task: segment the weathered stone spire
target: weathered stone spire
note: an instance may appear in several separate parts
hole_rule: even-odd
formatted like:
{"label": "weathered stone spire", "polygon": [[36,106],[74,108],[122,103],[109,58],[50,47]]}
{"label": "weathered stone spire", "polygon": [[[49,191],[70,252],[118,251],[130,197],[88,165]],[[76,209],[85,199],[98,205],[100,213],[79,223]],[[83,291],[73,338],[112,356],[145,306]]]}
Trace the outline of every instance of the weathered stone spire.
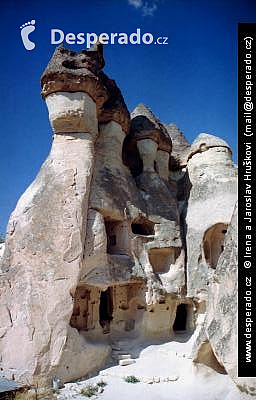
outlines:
{"label": "weathered stone spire", "polygon": [[41,78],[42,96],[46,99],[50,94],[58,92],[83,92],[88,94],[96,104],[99,122],[105,123],[111,121],[115,121],[121,125],[125,133],[128,133],[130,118],[129,113],[120,90],[114,80],[109,79],[102,71],[105,64],[103,53],[103,44],[97,43],[88,50],[84,50],[77,52],[67,49],[62,45],[57,47],[50,61]]}
{"label": "weathered stone spire", "polygon": [[137,141],[148,138],[151,139],[157,143],[159,149],[170,153],[172,149],[172,143],[170,138],[164,126],[148,107],[141,103],[134,110],[131,114],[132,121],[131,122],[131,127],[130,131],[131,137]]}
{"label": "weathered stone spire", "polygon": [[172,123],[170,124],[166,124],[165,127],[172,141],[172,145],[171,164],[171,169],[173,170],[180,169],[186,166],[187,161],[187,157],[190,149],[190,145],[187,140],[183,133],[181,131],[176,124]]}
{"label": "weathered stone spire", "polygon": [[68,92],[85,92],[89,94],[99,107],[105,102],[108,97],[108,93],[104,86],[100,83],[99,74],[105,64],[103,56],[102,46],[99,45],[93,49],[76,52],[70,50],[61,45],[62,46],[57,47],[41,78],[42,94],[44,98],[51,93],[63,91]]}

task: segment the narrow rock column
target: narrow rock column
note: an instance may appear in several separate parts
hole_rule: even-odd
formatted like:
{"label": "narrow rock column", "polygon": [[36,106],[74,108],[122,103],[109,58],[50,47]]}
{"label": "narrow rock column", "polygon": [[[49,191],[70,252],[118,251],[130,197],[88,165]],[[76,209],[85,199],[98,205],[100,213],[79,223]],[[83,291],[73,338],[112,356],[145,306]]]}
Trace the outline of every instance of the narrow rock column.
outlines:
{"label": "narrow rock column", "polygon": [[[88,197],[93,166],[94,142],[97,131],[96,105],[86,93],[55,93],[46,98],[51,123],[55,132],[52,148],[49,156],[36,179],[23,195],[10,219],[7,238],[7,249],[3,267],[15,276],[12,280],[12,290],[6,294],[7,309],[14,318],[3,339],[2,362],[7,377],[14,373],[15,379],[29,382],[46,380],[46,384],[60,367],[63,352],[67,343],[68,347],[75,341],[71,339],[76,332],[70,328],[69,323],[73,307],[71,294],[77,286],[81,260],[82,260],[87,217]],[[73,349],[69,349],[69,357],[66,362],[70,367],[70,377],[77,377],[72,369],[72,359],[79,364]],[[18,339],[24,351],[13,354],[12,350],[17,344]],[[78,337],[76,345],[82,355]],[[68,379],[62,372],[60,378]]]}
{"label": "narrow rock column", "polygon": [[203,240],[206,232],[217,224],[224,224],[223,228],[230,223],[233,211],[237,198],[237,169],[232,161],[231,151],[227,143],[221,139],[210,134],[202,133],[196,138],[191,147],[188,159],[187,167],[189,179],[192,185],[189,198],[186,219],[187,232],[186,236],[187,248],[187,283],[188,297],[199,296],[207,290],[214,271],[205,260]]}
{"label": "narrow rock column", "polygon": [[[80,76],[62,67],[65,61],[70,65],[69,58],[76,58],[73,62],[80,62],[80,55],[72,53],[62,47],[57,49],[42,78],[42,92],[48,108],[50,122],[54,132],[52,148],[37,177],[20,199],[9,220],[5,252],[1,261],[3,274],[2,290],[1,294],[3,307],[0,306],[0,315],[5,315],[4,328],[0,340],[0,366],[4,376],[28,384],[51,385],[53,377],[57,376],[64,381],[75,379],[84,375],[93,369],[97,369],[107,357],[108,351],[107,346],[96,349],[86,343],[77,330],[69,326],[73,308],[73,299],[79,280],[79,274],[83,257],[91,177],[94,163],[94,144],[98,131],[97,109],[107,97],[106,91],[97,78],[85,68],[79,70]],[[90,63],[91,53],[82,56]],[[20,352],[13,351],[18,345],[22,349]]]}
{"label": "narrow rock column", "polygon": [[[77,254],[78,249],[81,255],[86,230],[87,212],[90,183],[92,174],[94,159],[94,145],[95,139],[98,133],[98,126],[96,104],[88,94],[83,92],[68,93],[68,92],[53,93],[45,98],[48,109],[50,122],[55,134],[51,151],[52,163],[56,170],[56,174],[60,173],[70,175],[72,180],[71,184],[74,189],[77,205],[76,216],[76,223],[81,216],[84,220],[77,232],[73,232],[64,254],[64,260],[70,262]],[[71,222],[75,216],[69,215],[66,211],[64,214],[64,221],[66,221],[66,228],[74,226],[74,222]]]}
{"label": "narrow rock column", "polygon": [[150,139],[142,139],[137,142],[137,147],[139,151],[141,159],[142,159],[143,163],[143,172],[155,172],[154,164],[156,157],[158,145],[156,142]]}
{"label": "narrow rock column", "polygon": [[[129,113],[120,90],[114,81],[110,79],[103,73],[101,73],[101,78],[104,85],[107,89],[110,96],[106,105],[101,108],[99,115],[99,134],[95,146],[96,157],[90,194],[89,205],[89,218],[94,221],[93,226],[101,225],[100,231],[105,233],[107,240],[107,233],[102,215],[106,216],[108,220],[117,221],[123,221],[119,227],[118,242],[124,252],[130,254],[129,244],[130,240],[129,236],[131,232],[130,226],[126,219],[127,203],[131,195],[129,189],[128,181],[129,177],[129,173],[123,163],[122,156],[122,152],[123,142],[129,129],[130,117]],[[84,263],[84,267],[80,272],[85,275],[91,269],[95,268],[94,275],[99,282],[99,273],[97,269],[101,265],[107,266],[107,260],[101,262],[102,257],[107,257],[107,245],[101,240],[100,245],[94,247],[94,252],[91,254],[89,246],[85,246]],[[90,222],[87,231],[87,238],[92,237],[96,239],[95,233]]]}
{"label": "narrow rock column", "polygon": [[[127,167],[123,164],[122,153],[123,142],[129,129],[130,119],[130,115],[127,108],[120,90],[114,81],[110,79],[103,73],[101,73],[101,79],[109,94],[109,99],[101,108],[99,114],[99,134],[95,146],[96,157],[91,190],[89,203],[89,207],[100,212],[110,220],[123,221],[126,217],[127,204],[130,199],[134,201],[135,195],[131,194],[130,186],[128,182],[131,178]],[[90,237],[90,231],[86,234]]]}
{"label": "narrow rock column", "polygon": [[169,158],[170,156],[168,152],[158,149],[157,152],[156,159],[159,175],[163,180],[168,181],[170,171],[169,170]]}
{"label": "narrow rock column", "polygon": [[[108,215],[108,220],[119,221],[124,220],[125,216],[124,214],[125,208],[113,201],[113,196],[119,196],[123,189],[125,180],[125,173],[122,161],[122,145],[125,137],[125,133],[122,129],[121,125],[117,122],[113,120],[99,125],[99,134],[95,150],[97,155],[95,162],[89,202],[89,216],[94,222],[88,224],[86,239],[83,268],[81,270],[81,277],[87,274],[90,269],[97,268],[101,265],[107,265],[106,253],[107,249],[107,236],[105,241],[99,239],[99,243],[90,250],[89,238],[93,238],[94,241],[101,237],[103,231],[106,236],[106,232],[103,215]],[[126,228],[124,233],[127,243],[129,243],[128,236],[130,232]],[[94,231],[97,225],[98,234]],[[120,234],[118,239],[120,242]]]}
{"label": "narrow rock column", "polygon": [[115,121],[111,121],[104,124],[99,124],[99,131],[98,150],[98,154],[102,163],[111,170],[115,169],[120,170],[123,168],[122,155],[122,145],[125,137],[125,133],[122,129],[121,125]]}

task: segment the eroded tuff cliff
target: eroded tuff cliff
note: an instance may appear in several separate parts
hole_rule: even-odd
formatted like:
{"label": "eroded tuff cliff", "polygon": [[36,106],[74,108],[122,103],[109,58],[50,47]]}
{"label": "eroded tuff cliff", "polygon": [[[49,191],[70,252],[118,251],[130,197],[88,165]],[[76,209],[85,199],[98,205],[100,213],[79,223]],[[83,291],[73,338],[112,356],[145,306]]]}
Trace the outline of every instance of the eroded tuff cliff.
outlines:
{"label": "eroded tuff cliff", "polygon": [[194,345],[193,354],[194,361],[203,363],[210,366],[218,371],[228,374],[242,391],[254,395],[256,390],[256,380],[251,378],[237,378],[237,371],[238,356],[237,351],[237,330],[238,322],[237,318],[238,300],[237,296],[238,276],[238,206],[236,204],[228,230],[225,239],[223,252],[220,256],[214,273],[209,282],[208,294],[205,318]]}
{"label": "eroded tuff cliff", "polygon": [[[65,381],[82,377],[102,367],[109,355],[114,340],[121,337],[143,339],[162,338],[168,341],[180,330],[194,331],[199,346],[207,309],[214,317],[213,305],[219,302],[209,285],[223,257],[228,257],[225,238],[236,199],[236,170],[232,162],[229,146],[222,140],[208,134],[200,134],[191,147],[175,124],[163,125],[146,106],[140,103],[130,115],[120,90],[103,72],[104,62],[102,46],[97,45],[91,49],[77,53],[61,47],[57,48],[41,79],[43,96],[46,102],[54,135],[51,151],[35,180],[20,199],[9,221],[4,253],[1,260],[0,345],[2,375],[26,382],[49,385],[55,375]],[[211,344],[220,364],[234,377],[233,368],[227,369],[218,346],[222,338]],[[209,329],[206,321],[204,327],[207,337]],[[234,347],[233,341],[226,345],[230,349]],[[230,298],[230,308],[236,303]]]}

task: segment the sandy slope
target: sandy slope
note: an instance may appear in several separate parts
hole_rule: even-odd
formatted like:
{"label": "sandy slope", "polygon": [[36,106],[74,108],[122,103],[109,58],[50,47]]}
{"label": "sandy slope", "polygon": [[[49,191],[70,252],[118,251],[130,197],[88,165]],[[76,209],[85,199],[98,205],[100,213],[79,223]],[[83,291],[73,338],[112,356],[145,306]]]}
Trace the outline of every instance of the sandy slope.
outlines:
{"label": "sandy slope", "polygon": [[[95,383],[102,380],[107,383],[103,392],[91,398],[102,400],[130,400],[134,399],[141,400],[244,400],[251,399],[251,397],[240,394],[228,376],[220,374],[205,366],[193,364],[190,355],[193,338],[181,334],[176,338],[177,340],[167,343],[152,344],[150,345],[146,343],[138,345],[137,341],[122,341],[121,346],[129,350],[132,355],[136,354],[135,363],[127,366],[113,366],[101,371],[99,376],[80,382],[66,384],[64,389],[61,389],[57,400],[67,400],[71,399],[84,400],[86,397],[80,394],[81,389],[87,385]],[[140,379],[140,383],[126,383],[123,378],[130,375],[133,375]]]}

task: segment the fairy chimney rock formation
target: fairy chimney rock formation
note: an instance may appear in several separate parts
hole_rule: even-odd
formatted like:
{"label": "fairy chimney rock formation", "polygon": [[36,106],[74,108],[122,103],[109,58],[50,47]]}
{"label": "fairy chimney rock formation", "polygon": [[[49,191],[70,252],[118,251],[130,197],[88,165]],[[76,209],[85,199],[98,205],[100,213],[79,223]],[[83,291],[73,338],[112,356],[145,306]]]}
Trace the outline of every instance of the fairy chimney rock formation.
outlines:
{"label": "fairy chimney rock formation", "polygon": [[173,145],[171,156],[171,169],[175,170],[175,171],[184,167],[186,167],[187,161],[187,157],[189,153],[190,149],[190,145],[184,135],[180,130],[177,125],[172,123],[172,124],[165,125],[166,130],[172,141]]}
{"label": "fairy chimney rock formation", "polygon": [[188,202],[188,206],[186,219],[187,227],[187,259],[188,291],[189,295],[194,296],[206,290],[209,278],[213,271],[216,267],[218,259],[224,247],[224,240],[228,225],[229,225],[237,197],[237,171],[232,161],[230,148],[225,141],[212,135],[203,133],[196,138],[191,147],[187,165],[189,177],[192,185]]}
{"label": "fairy chimney rock formation", "polygon": [[[179,331],[195,332],[195,345],[200,355],[201,338],[209,338],[208,324],[201,332],[207,306],[211,312],[207,325],[214,316],[213,304],[220,302],[209,287],[225,253],[226,236],[237,197],[236,170],[232,162],[230,148],[223,140],[208,134],[200,134],[191,146],[177,126],[162,124],[149,108],[140,103],[130,115],[118,85],[103,72],[104,62],[102,45],[97,43],[93,48],[79,52],[70,51],[61,46],[56,49],[41,79],[42,95],[46,103],[54,136],[51,151],[34,181],[21,197],[9,220],[3,254],[0,259],[1,287],[0,367],[2,376],[30,384],[49,385],[56,376],[65,382],[80,378],[101,368],[108,359],[111,351],[110,343],[116,338],[141,338],[149,340],[161,337],[169,341]],[[225,367],[226,353],[220,349],[218,335],[210,344],[219,362],[233,378],[233,370]],[[234,346],[233,340],[228,343],[230,352]],[[22,348],[19,352],[12,349]]]}

